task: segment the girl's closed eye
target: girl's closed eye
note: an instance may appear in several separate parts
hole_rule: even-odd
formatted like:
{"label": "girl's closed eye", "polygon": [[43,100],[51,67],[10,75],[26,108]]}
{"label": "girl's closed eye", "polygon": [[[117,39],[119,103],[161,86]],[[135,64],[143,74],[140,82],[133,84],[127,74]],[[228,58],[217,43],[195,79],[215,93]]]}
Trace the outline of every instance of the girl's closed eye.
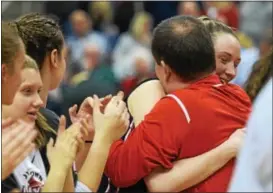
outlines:
{"label": "girl's closed eye", "polygon": [[224,64],[228,63],[230,61],[226,58],[221,58],[221,62]]}
{"label": "girl's closed eye", "polygon": [[241,61],[242,60],[237,60],[239,61],[234,62],[234,67],[237,68]]}
{"label": "girl's closed eye", "polygon": [[25,88],[22,90],[23,94],[27,95],[31,95],[33,93],[33,89],[31,88]]}

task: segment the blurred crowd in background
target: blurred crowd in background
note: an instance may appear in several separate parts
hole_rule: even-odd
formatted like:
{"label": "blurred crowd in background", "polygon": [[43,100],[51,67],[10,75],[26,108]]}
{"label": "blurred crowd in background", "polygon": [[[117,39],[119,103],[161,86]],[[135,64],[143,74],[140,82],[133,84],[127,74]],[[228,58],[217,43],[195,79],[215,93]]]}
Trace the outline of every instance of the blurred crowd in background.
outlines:
{"label": "blurred crowd in background", "polygon": [[[151,159],[143,152],[142,144],[138,137],[154,136],[146,141],[149,148],[162,139],[162,147],[152,147],[163,152],[172,151],[168,144],[168,137],[161,132],[147,133],[148,125],[163,128],[174,128],[180,134],[180,123],[165,117],[165,113],[176,120],[181,121],[176,112],[177,106],[171,107],[173,103],[165,103],[156,109],[143,125],[137,126],[137,119],[131,114],[134,120],[129,125],[129,114],[123,99],[123,91],[126,98],[139,83],[147,79],[155,77],[155,58],[163,64],[156,66],[157,74],[160,78],[161,94],[159,100],[175,88],[189,87],[196,76],[186,69],[175,70],[187,64],[191,67],[197,63],[204,64],[210,63],[211,74],[214,60],[221,60],[221,66],[228,67],[225,57],[217,57],[221,51],[230,58],[232,71],[222,72],[228,76],[224,80],[216,65],[216,72],[223,84],[204,83],[204,93],[211,90],[205,84],[212,84],[219,95],[203,95],[188,93],[189,103],[186,98],[185,102],[193,106],[201,98],[216,98],[215,108],[212,100],[204,100],[203,114],[209,113],[208,109],[212,108],[210,119],[199,120],[199,110],[190,106],[192,119],[198,119],[198,124],[193,124],[185,106],[175,94],[167,95],[178,103],[185,115],[186,128],[199,128],[209,122],[214,123],[207,128],[238,128],[238,136],[232,134],[227,141],[233,152],[223,151],[235,157],[240,149],[240,143],[246,130],[242,128],[247,120],[251,104],[255,100],[253,114],[247,127],[259,133],[247,132],[246,146],[238,163],[239,172],[235,173],[231,190],[239,191],[238,187],[249,189],[254,187],[258,190],[272,190],[272,172],[272,151],[268,144],[272,142],[271,110],[268,106],[272,100],[270,87],[272,87],[272,2],[228,2],[182,1],[140,2],[126,1],[114,2],[110,1],[72,2],[49,1],[42,3],[43,10],[33,9],[28,12],[46,13],[46,17],[36,14],[30,14],[14,20],[2,12],[2,40],[2,51],[7,51],[2,59],[2,88],[7,91],[2,104],[5,109],[2,124],[3,128],[18,127],[12,130],[5,128],[2,132],[5,136],[2,169],[6,170],[6,176],[1,180],[6,192],[18,188],[24,192],[31,190],[63,190],[70,189],[76,191],[97,191],[101,180],[100,189],[113,190],[115,186],[125,188],[131,177],[120,175],[127,173],[132,175],[133,180],[144,171],[128,172],[128,168],[133,170],[136,164],[125,160],[132,155],[132,159],[144,170],[157,162],[169,169],[166,163]],[[153,29],[159,22],[176,15],[209,16],[195,22],[201,27],[189,34],[187,30],[192,27],[188,22],[168,23],[160,27],[163,35],[153,39]],[[234,47],[227,44],[231,42],[228,38],[219,45],[219,52],[214,39],[217,34],[226,33],[236,40],[236,55],[231,51]],[[18,117],[26,117],[35,125],[35,132],[29,134],[20,130],[26,127],[28,132],[34,126],[19,122],[13,125],[12,120]],[[37,61],[27,57],[23,68],[30,68],[34,74],[21,71],[22,81],[19,75],[25,54],[24,45],[27,53]],[[129,127],[129,131],[124,137],[129,143],[118,142],[111,150],[109,144],[123,136]],[[233,77],[232,82],[242,87],[250,97],[251,102],[241,94],[240,88],[228,84]],[[257,101],[256,96],[266,83],[267,94]],[[203,157],[201,164],[192,164],[195,168],[202,165],[209,170],[210,166],[222,168],[217,164],[204,164]],[[199,135],[194,131],[194,138],[187,138],[189,151]],[[82,155],[78,155],[78,140],[87,147]],[[17,65],[12,76],[6,65],[12,62]],[[207,26],[204,21],[210,18],[221,21],[232,28],[214,21]],[[186,167],[191,174],[202,177],[206,172],[195,172]],[[164,85],[164,80],[170,76],[175,76],[169,85]],[[72,119],[73,124],[66,130],[66,117]],[[204,78],[205,71],[198,70],[198,81]],[[170,141],[176,141],[176,134],[167,130],[170,135]],[[215,159],[221,166],[222,156],[212,155]],[[196,19],[190,17],[174,17],[183,21]],[[19,148],[29,150],[18,158]],[[57,19],[64,33],[64,37],[57,23],[47,17]],[[100,108],[101,103],[111,103],[105,107],[102,114]],[[52,137],[58,129],[57,137],[54,147]],[[110,94],[115,95],[123,90],[109,102]],[[214,119],[220,108],[219,121]],[[194,48],[190,42],[195,42],[200,47]],[[156,55],[157,50],[169,53]],[[164,59],[176,58],[165,64]],[[14,90],[21,80],[20,89]],[[32,172],[39,176],[35,181]],[[1,4],[6,11],[8,4]],[[183,37],[184,27],[188,36]],[[28,2],[22,5],[29,5],[35,2]],[[150,101],[144,95],[144,102]],[[177,33],[182,25],[182,33]],[[78,113],[76,104],[81,107]],[[138,134],[135,128],[142,129]],[[176,156],[170,155],[173,162]],[[126,183],[117,181],[123,178]],[[60,118],[54,114],[65,115]],[[158,158],[166,160],[161,154]],[[194,41],[188,41],[193,35]],[[85,138],[81,129],[85,129]],[[179,170],[176,174],[185,174]],[[187,52],[180,51],[187,47]],[[135,146],[140,150],[130,149]],[[60,177],[58,182],[53,177]],[[201,179],[203,184],[210,184]],[[257,177],[255,185],[253,176]],[[14,9],[13,13],[21,14]],[[107,175],[102,176],[104,169]],[[3,20],[11,20],[8,24]],[[149,96],[150,90],[144,94]],[[31,144],[35,137],[35,145]],[[209,183],[216,187],[217,183]],[[192,100],[195,95],[200,97]],[[194,176],[195,183],[199,180]],[[40,108],[46,103],[46,108]],[[183,158],[189,158],[190,153]],[[12,168],[21,163],[16,169]],[[74,169],[79,171],[78,176]],[[208,55],[210,59],[205,62]],[[170,63],[175,63],[173,68]],[[124,154],[126,159],[121,159]],[[240,49],[236,36],[240,43]],[[15,132],[22,134],[17,136]],[[212,54],[201,54],[208,52]]]}
{"label": "blurred crowd in background", "polygon": [[198,17],[205,15],[223,22],[235,29],[242,47],[241,52],[242,59],[238,69],[237,75],[233,82],[243,87],[252,69],[253,64],[262,56],[272,48],[272,2],[215,2],[196,1],[186,2],[169,1],[153,2],[135,2],[125,1],[113,2],[109,1],[59,2],[49,1],[45,3],[46,13],[58,18],[63,30],[67,47],[66,51],[67,69],[65,79],[60,87],[50,93],[47,107],[59,114],[68,115],[68,108],[76,104],[80,105],[86,97],[96,94],[100,97],[110,94],[114,94],[119,90],[123,90],[127,95],[140,81],[154,76],[154,63],[150,48],[153,27],[164,19],[176,15],[190,15]]}

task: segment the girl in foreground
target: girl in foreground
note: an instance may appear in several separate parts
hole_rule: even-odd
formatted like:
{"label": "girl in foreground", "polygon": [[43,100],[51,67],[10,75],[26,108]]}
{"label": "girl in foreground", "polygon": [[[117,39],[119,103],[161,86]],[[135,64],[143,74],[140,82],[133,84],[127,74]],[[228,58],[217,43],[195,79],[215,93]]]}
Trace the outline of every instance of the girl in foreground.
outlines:
{"label": "girl in foreground", "polygon": [[[4,106],[3,111],[4,116],[11,116],[14,118],[21,118],[28,122],[34,124],[36,120],[41,127],[37,127],[39,135],[35,140],[37,149],[14,170],[13,175],[19,187],[22,192],[29,192],[38,191],[47,192],[51,191],[58,192],[74,192],[74,185],[72,176],[69,175],[70,169],[76,157],[76,155],[83,143],[82,136],[88,132],[86,122],[82,121],[74,124],[65,131],[65,118],[61,116],[57,139],[53,147],[53,139],[50,140],[47,146],[47,157],[49,161],[50,167],[49,173],[47,175],[43,158],[39,149],[42,148],[48,136],[43,132],[53,130],[46,122],[41,121],[41,118],[38,112],[43,103],[39,95],[39,91],[41,90],[42,84],[38,68],[34,61],[30,58],[28,56],[22,73],[23,81],[18,90],[15,96],[13,104],[9,106]],[[94,145],[98,144],[98,147],[105,147],[106,151],[105,153],[107,158],[107,148],[112,142],[126,131],[126,122],[122,121],[122,119],[116,119],[113,115],[116,111],[116,109],[120,110],[125,121],[128,114],[125,108],[121,105],[116,105],[117,100],[111,100],[107,106],[104,114],[100,113],[99,106],[99,102],[95,100],[94,115],[94,122],[95,128],[98,128],[94,140]],[[101,120],[104,121],[104,116],[108,116],[107,120],[109,124],[102,124]],[[93,147],[93,154],[97,155],[103,151],[97,152]],[[4,181],[3,187],[7,189],[6,184]]]}
{"label": "girl in foreground", "polygon": [[[1,25],[2,29],[1,38],[1,56],[2,54],[1,63],[1,81],[2,91],[3,91],[1,95],[2,99],[2,104],[11,104],[13,100],[15,94],[21,82],[21,70],[24,62],[25,52],[24,44],[18,34],[13,29],[8,26],[8,23],[2,21]],[[13,120],[9,117],[1,122],[2,132],[2,176],[1,180],[6,179],[14,169],[34,148],[33,140],[36,135],[36,131],[34,130],[32,125],[26,124],[25,122],[17,120]]]}
{"label": "girl in foreground", "polygon": [[[51,18],[38,14],[28,14],[9,24],[17,30],[24,42],[26,47],[27,53],[35,59],[39,67],[43,85],[40,95],[44,103],[46,102],[48,91],[57,88],[63,78],[65,67],[65,48],[63,35],[58,24]],[[92,147],[89,152],[88,157],[92,158],[94,154],[97,155],[96,159],[90,159],[88,163],[87,171],[79,170],[79,177],[75,184],[76,189],[72,191],[83,192],[97,191],[108,154],[107,153],[110,147],[109,145],[118,137],[118,139],[127,128],[126,126],[128,114],[124,104],[119,97],[117,97],[110,100],[105,108],[104,113],[97,113],[99,121],[93,121],[96,134],[94,138]],[[58,117],[53,112],[41,107],[36,125],[47,124],[53,129],[45,131],[45,136],[50,136],[54,137],[54,130],[58,130]],[[91,97],[85,100],[81,106],[79,114],[81,119],[86,118],[87,113],[92,113],[92,108],[90,107],[89,100]],[[47,170],[49,167],[45,153],[45,145],[42,143],[41,156],[44,164]],[[72,177],[72,171],[70,168],[66,181],[71,181]],[[98,155],[97,149],[104,149],[105,153],[102,155]],[[88,186],[81,182],[83,177],[89,181]],[[115,120],[115,124],[103,124],[100,128],[100,124],[104,122],[107,123],[112,121]],[[119,103],[119,105],[113,105],[113,103]],[[89,138],[84,137],[84,141]],[[116,115],[120,115],[117,119]],[[104,139],[102,140],[97,140],[95,139]],[[88,172],[83,174],[82,172]],[[107,121],[105,120],[107,116]]]}
{"label": "girl in foreground", "polygon": [[[48,176],[46,174],[45,167],[44,167],[40,151],[41,146],[46,143],[46,138],[45,131],[53,129],[46,123],[41,123],[42,127],[35,127],[38,134],[38,136],[34,138],[36,149],[14,170],[13,174],[18,186],[22,192],[26,192],[41,191],[45,192],[52,191],[63,191],[64,182],[66,177],[67,170],[71,167],[79,147],[82,142],[80,129],[85,127],[79,124],[74,124],[65,131],[65,119],[62,117],[60,121],[58,137],[54,147],[53,144],[53,140],[51,139],[48,145],[47,154],[51,167]],[[23,68],[21,72],[22,82],[16,93],[12,105],[3,105],[3,118],[10,117],[14,119],[21,119],[33,126],[38,117],[39,108],[43,105],[43,103],[39,95],[39,93],[42,87],[42,83],[38,69],[38,67],[34,60],[27,56]],[[9,188],[9,179],[8,179],[2,183],[5,191]],[[24,134],[20,137],[26,137]],[[45,184],[46,177],[47,179]]]}

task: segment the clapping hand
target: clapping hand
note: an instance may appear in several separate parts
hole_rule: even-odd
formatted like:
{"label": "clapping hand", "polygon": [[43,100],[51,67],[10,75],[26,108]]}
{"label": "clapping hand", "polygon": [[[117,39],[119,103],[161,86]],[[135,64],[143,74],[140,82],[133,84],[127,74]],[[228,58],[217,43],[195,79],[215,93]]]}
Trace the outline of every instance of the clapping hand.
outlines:
{"label": "clapping hand", "polygon": [[108,104],[106,106],[104,112],[102,112],[100,107],[102,106],[101,102],[95,94],[94,99],[93,116],[93,120],[95,131],[95,139],[98,139],[105,142],[105,143],[110,144],[119,139],[125,134],[128,128],[129,124],[129,120],[130,116],[126,107],[126,105],[124,101],[123,100],[123,93],[120,93],[119,95],[112,97]]}
{"label": "clapping hand", "polygon": [[87,124],[86,120],[84,119],[73,124],[67,129],[65,131],[66,125],[66,120],[64,116],[61,116],[59,124],[58,134],[57,139],[55,145],[53,143],[53,139],[50,139],[50,140],[47,146],[47,154],[51,167],[53,167],[57,169],[67,169],[71,167],[76,157],[77,153],[78,153],[82,150],[84,146],[84,142],[83,137],[88,135],[88,131]]}
{"label": "clapping hand", "polygon": [[34,150],[35,146],[34,142],[33,141],[37,135],[37,131],[34,129],[34,125],[25,123],[26,122],[20,121],[14,121],[11,119],[7,119],[2,121],[2,180],[3,180],[9,176],[13,171],[17,165],[21,163],[29,154],[30,152]]}

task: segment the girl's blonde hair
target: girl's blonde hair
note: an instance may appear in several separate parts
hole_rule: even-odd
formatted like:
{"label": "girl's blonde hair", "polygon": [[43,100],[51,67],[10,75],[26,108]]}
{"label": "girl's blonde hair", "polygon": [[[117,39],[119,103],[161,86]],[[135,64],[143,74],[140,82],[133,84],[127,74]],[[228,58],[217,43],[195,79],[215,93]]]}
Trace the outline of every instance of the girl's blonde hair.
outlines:
{"label": "girl's blonde hair", "polygon": [[218,34],[225,33],[229,34],[233,36],[237,39],[238,39],[236,35],[234,30],[232,28],[221,22],[210,18],[206,16],[202,16],[198,18],[202,23],[203,23],[210,33],[213,39],[215,39],[216,38]]}
{"label": "girl's blonde hair", "polygon": [[[38,134],[35,140],[35,143],[38,148],[40,148],[46,145],[48,140],[47,137],[46,132],[51,132],[55,134],[56,134],[55,130],[51,128],[49,124],[48,124],[46,119],[39,111],[38,116],[36,122],[36,126],[38,133]],[[25,58],[24,66],[23,67],[24,69],[28,69],[28,68],[37,70],[37,72],[39,72],[39,68],[37,64],[34,59],[33,60],[30,56],[26,55]]]}
{"label": "girl's blonde hair", "polygon": [[139,39],[144,31],[144,25],[147,21],[151,22],[153,21],[152,17],[149,13],[145,12],[139,12],[135,14],[130,24],[129,30],[131,34],[132,34],[135,39]]}
{"label": "girl's blonde hair", "polygon": [[26,55],[25,57],[25,61],[23,67],[23,69],[25,69],[29,68],[34,69],[38,71],[39,71],[39,69],[37,63],[36,64],[35,60],[33,60],[30,56]]}

